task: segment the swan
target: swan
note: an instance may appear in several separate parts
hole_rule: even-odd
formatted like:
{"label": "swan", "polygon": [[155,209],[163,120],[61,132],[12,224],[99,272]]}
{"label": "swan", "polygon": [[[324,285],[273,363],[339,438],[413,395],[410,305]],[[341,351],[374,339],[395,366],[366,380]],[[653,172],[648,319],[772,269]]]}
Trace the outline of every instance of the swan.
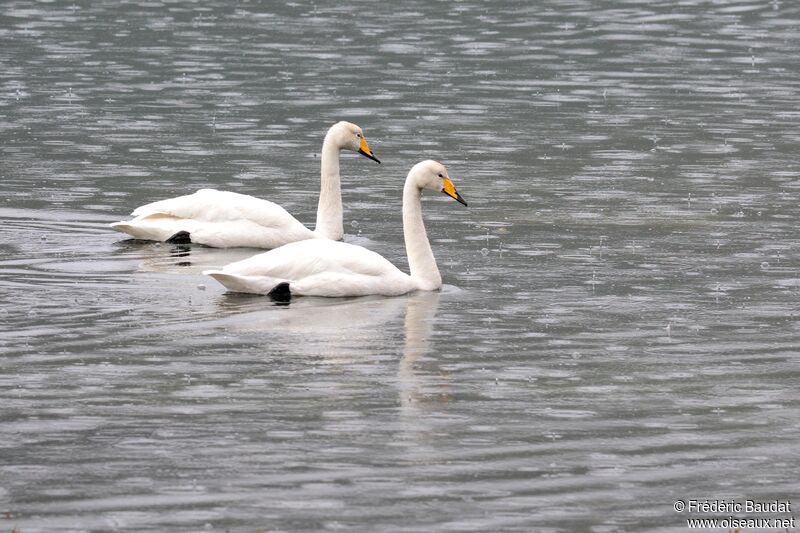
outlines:
{"label": "swan", "polygon": [[233,192],[203,189],[192,194],[155,202],[139,207],[132,213],[133,219],[109,224],[113,229],[126,233],[137,239],[181,243],[196,243],[216,248],[245,247],[273,249],[291,242],[317,238],[341,240],[344,234],[339,168],[339,151],[346,150],[357,152],[379,163],[369,146],[360,127],[344,120],[331,126],[324,139],[321,156],[321,187],[315,228],[312,232],[280,206],[269,201]]}
{"label": "swan", "polygon": [[403,190],[402,212],[404,237],[410,271],[410,275],[403,272],[382,256],[361,246],[330,240],[310,240],[293,243],[225,266],[218,270],[207,270],[202,273],[215,279],[232,292],[266,294],[278,301],[289,301],[292,296],[308,296],[341,297],[375,295],[395,296],[417,290],[432,291],[441,288],[442,280],[425,230],[421,208],[422,189],[438,190],[466,206],[467,204],[457,191],[444,165],[428,159],[417,164],[409,171]]}

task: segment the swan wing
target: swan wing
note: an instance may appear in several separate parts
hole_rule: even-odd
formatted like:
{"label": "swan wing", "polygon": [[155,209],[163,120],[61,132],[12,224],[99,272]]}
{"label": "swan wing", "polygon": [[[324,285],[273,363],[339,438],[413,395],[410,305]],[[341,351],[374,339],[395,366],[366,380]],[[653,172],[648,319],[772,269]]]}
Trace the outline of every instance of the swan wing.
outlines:
{"label": "swan wing", "polygon": [[206,222],[216,222],[246,220],[265,227],[275,227],[291,221],[298,223],[295,218],[279,205],[273,202],[248,195],[226,191],[220,191],[212,189],[202,189],[192,194],[154,202],[137,208],[132,215],[136,217],[145,217],[155,215],[168,215],[178,218],[189,219]]}
{"label": "swan wing", "polygon": [[193,194],[154,202],[137,208],[133,213],[134,220],[111,224],[114,229],[128,233],[137,238],[159,240],[163,241],[182,231],[189,233],[193,242],[215,247],[246,246],[264,248],[274,248],[290,242],[313,238],[313,232],[304,226],[279,205],[269,201],[238,193],[208,189],[202,189]]}
{"label": "swan wing", "polygon": [[264,291],[265,286],[274,280],[289,281],[291,294],[321,296],[358,296],[372,294],[394,295],[407,293],[415,288],[410,277],[380,255],[363,247],[341,242],[320,239],[296,242],[223,267],[220,272],[235,278],[236,282],[209,274],[231,290],[240,290],[245,280],[256,290],[247,290],[243,292],[267,293],[277,282]]}

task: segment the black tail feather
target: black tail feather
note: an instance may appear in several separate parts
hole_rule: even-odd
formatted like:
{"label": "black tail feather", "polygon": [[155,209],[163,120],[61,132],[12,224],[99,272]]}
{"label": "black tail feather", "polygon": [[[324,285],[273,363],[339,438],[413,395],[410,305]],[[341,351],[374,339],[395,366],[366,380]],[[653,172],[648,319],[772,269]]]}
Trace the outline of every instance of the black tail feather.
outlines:
{"label": "black tail feather", "polygon": [[291,299],[290,285],[289,282],[283,282],[273,287],[267,295],[274,301],[278,303],[289,303]]}
{"label": "black tail feather", "polygon": [[185,231],[179,231],[166,240],[165,242],[173,244],[191,244],[191,240],[189,232]]}

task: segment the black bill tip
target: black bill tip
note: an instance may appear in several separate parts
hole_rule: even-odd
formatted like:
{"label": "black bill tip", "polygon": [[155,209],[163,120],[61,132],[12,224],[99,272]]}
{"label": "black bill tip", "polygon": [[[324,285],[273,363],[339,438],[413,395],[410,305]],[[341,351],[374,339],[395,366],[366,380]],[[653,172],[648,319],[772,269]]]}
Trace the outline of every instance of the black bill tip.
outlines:
{"label": "black bill tip", "polygon": [[359,153],[364,156],[380,164],[382,162],[372,154],[367,152],[363,150],[359,150]]}

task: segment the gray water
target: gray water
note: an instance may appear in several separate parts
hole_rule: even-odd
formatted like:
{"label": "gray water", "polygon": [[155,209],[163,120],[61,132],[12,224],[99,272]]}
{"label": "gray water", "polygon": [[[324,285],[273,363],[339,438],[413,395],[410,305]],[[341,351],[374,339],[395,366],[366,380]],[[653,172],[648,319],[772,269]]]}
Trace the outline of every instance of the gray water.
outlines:
{"label": "gray water", "polygon": [[[790,1],[620,1],[317,3],[18,1],[0,6],[0,530],[36,531],[684,531],[688,515],[672,509],[676,499],[800,500],[800,393],[800,232],[800,164],[800,10]],[[326,127],[343,118],[361,125],[382,166],[349,153],[341,155],[347,240],[370,247],[406,269],[399,209],[403,177],[415,162],[431,157],[446,163],[468,209],[441,195],[427,195],[423,210],[445,286],[441,292],[393,298],[298,299],[283,308],[262,297],[229,294],[200,271],[251,255],[253,251],[129,242],[106,226],[144,203],[210,186],[268,198],[313,226],[319,183],[319,150]]]}

